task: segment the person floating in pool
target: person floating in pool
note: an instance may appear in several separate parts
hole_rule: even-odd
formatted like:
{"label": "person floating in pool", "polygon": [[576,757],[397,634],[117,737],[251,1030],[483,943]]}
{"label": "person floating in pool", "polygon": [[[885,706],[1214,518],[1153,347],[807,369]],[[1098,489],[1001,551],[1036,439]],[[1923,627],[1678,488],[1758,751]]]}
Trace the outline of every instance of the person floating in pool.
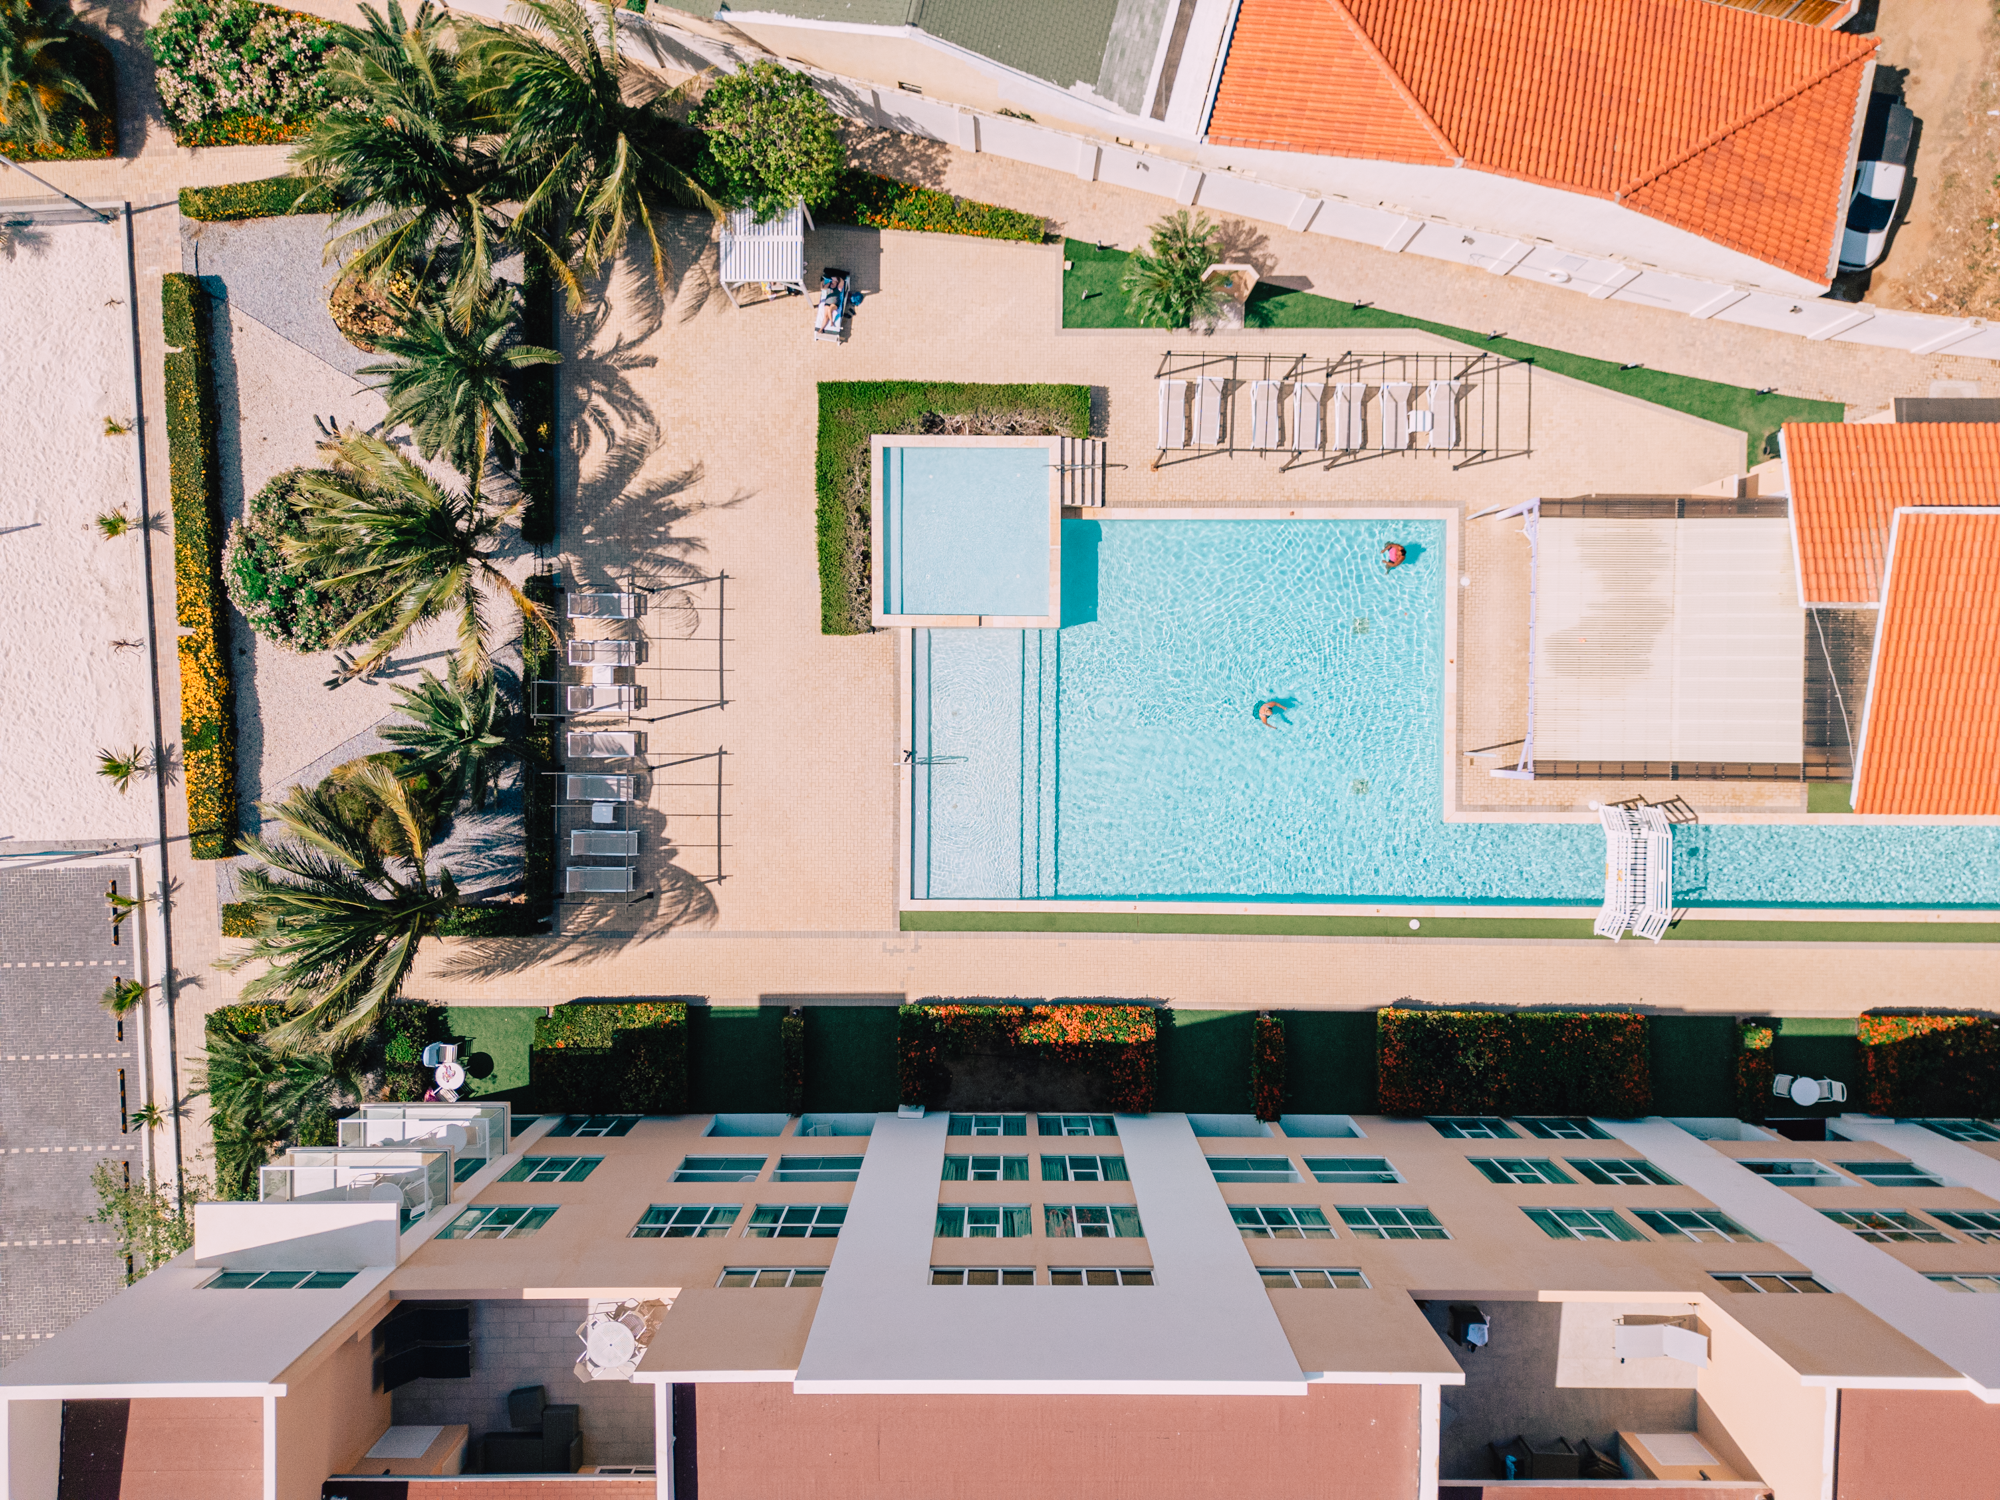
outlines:
{"label": "person floating in pool", "polygon": [[1383,546],[1380,556],[1385,570],[1392,570],[1406,561],[1406,548],[1402,543],[1390,542]]}
{"label": "person floating in pool", "polygon": [[1291,705],[1291,700],[1283,699],[1273,699],[1261,703],[1257,709],[1258,721],[1265,727],[1274,727],[1273,718],[1289,727],[1289,719],[1285,712]]}

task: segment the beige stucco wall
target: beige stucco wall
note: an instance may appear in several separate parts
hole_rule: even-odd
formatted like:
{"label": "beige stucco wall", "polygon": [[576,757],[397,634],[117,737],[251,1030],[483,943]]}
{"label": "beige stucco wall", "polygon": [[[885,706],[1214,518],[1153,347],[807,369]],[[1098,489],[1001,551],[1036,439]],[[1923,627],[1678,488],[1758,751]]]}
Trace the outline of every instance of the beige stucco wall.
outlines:
{"label": "beige stucco wall", "polygon": [[1719,1424],[1735,1449],[1782,1500],[1818,1500],[1825,1478],[1833,1414],[1832,1393],[1826,1388],[1805,1386],[1798,1374],[1726,1314],[1711,1308],[1703,1318],[1710,1335],[1710,1365],[1697,1376],[1698,1430],[1711,1435]]}
{"label": "beige stucco wall", "polygon": [[391,1396],[374,1388],[370,1323],[342,1340],[305,1377],[289,1379],[287,1395],[277,1399],[277,1500],[315,1500],[327,1475],[350,1472],[391,1422]]}

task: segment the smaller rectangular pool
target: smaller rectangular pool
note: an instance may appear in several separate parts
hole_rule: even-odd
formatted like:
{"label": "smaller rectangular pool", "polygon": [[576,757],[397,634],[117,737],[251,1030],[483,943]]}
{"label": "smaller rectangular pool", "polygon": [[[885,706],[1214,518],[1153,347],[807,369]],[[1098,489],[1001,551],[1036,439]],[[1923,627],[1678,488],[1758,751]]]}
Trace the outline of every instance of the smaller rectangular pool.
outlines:
{"label": "smaller rectangular pool", "polygon": [[915,438],[878,436],[874,441],[875,619],[877,624],[975,624],[987,620],[1015,625],[1055,624],[1060,514],[1051,469],[1052,438]]}

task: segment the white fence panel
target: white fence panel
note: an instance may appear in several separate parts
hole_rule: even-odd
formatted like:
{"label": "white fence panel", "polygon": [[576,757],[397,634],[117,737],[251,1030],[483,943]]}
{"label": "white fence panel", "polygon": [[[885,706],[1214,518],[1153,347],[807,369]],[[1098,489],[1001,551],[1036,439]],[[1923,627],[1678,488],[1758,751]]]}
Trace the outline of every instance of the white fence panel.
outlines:
{"label": "white fence panel", "polygon": [[1848,318],[1856,310],[1855,305],[1815,298],[1789,298],[1768,293],[1755,292],[1715,315],[1717,321],[1737,323],[1793,334],[1808,335]]}
{"label": "white fence panel", "polygon": [[877,90],[877,115],[884,127],[936,141],[955,144],[959,134],[959,111],[950,105],[942,104],[899,90]]}
{"label": "white fence panel", "polygon": [[[1830,342],[1849,343],[1906,350],[1937,337],[1944,329],[1944,322],[1934,317],[1920,314],[1882,311],[1869,308],[1864,304],[1850,304],[1851,311],[1871,311],[1874,315],[1867,321],[1832,336]],[[1960,346],[1955,346],[1948,352],[1957,353]]]}
{"label": "white fence panel", "polygon": [[1510,259],[1516,243],[1514,237],[1494,234],[1426,221],[1406,248],[1406,253],[1413,253],[1489,271],[1497,262]]}
{"label": "white fence panel", "polygon": [[1327,198],[1310,226],[1310,232],[1379,246],[1403,224],[1402,215],[1336,198]]}
{"label": "white fence panel", "polygon": [[[1720,284],[1695,280],[1654,270],[1642,270],[1639,275],[1612,294],[1611,300],[1628,301],[1690,315],[1730,290]],[[1619,269],[1615,262],[1592,262],[1592,275],[1608,279]]]}
{"label": "white fence panel", "polygon": [[1170,198],[1178,186],[1184,169],[1184,163],[1172,159],[1113,146],[1104,146],[1097,171],[1100,181]]}
{"label": "white fence panel", "polygon": [[983,152],[1073,175],[1077,170],[1080,151],[1087,150],[1088,146],[1076,138],[1011,118],[982,115],[979,119],[979,141]]}
{"label": "white fence panel", "polygon": [[1200,207],[1223,213],[1231,213],[1266,221],[1283,227],[1304,203],[1307,195],[1293,189],[1276,187],[1217,171],[1207,173],[1201,185],[1197,202]]}
{"label": "white fence panel", "polygon": [[[1990,326],[1961,341],[1954,342],[1936,352],[1953,357],[2000,358],[2000,326]],[[1936,338],[1946,331],[1949,319],[1933,319],[1926,333],[1926,340]]]}
{"label": "white fence panel", "polygon": [[878,119],[875,91],[843,79],[817,73],[813,80],[836,114],[872,127]]}

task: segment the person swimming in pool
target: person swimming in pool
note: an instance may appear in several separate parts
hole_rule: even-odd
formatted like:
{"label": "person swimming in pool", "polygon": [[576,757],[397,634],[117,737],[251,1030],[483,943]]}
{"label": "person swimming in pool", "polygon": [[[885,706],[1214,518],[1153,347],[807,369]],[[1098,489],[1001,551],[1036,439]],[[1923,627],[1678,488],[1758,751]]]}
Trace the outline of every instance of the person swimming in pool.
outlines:
{"label": "person swimming in pool", "polygon": [[1406,549],[1402,543],[1390,542],[1384,545],[1380,554],[1385,570],[1391,570],[1400,565],[1406,560]]}
{"label": "person swimming in pool", "polygon": [[1284,724],[1289,725],[1289,720],[1285,711],[1289,705],[1288,700],[1276,699],[1266,701],[1258,706],[1257,715],[1260,723],[1265,727],[1274,727],[1273,718]]}

